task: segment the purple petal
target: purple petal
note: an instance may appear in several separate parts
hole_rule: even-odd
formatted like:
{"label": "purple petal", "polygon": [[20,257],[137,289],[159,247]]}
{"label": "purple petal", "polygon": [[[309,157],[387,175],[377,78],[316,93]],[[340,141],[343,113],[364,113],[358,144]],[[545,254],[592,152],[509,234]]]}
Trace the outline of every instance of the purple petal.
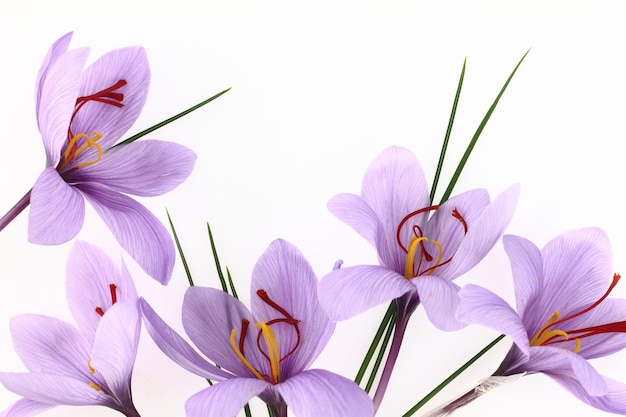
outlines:
{"label": "purple petal", "polygon": [[103,316],[98,327],[95,337],[90,366],[103,378],[115,398],[123,405],[131,405],[132,401],[130,384],[132,371],[136,356],[141,324],[139,311],[137,303],[116,303]]}
{"label": "purple petal", "polygon": [[286,241],[278,239],[273,242],[261,256],[256,264],[252,273],[251,289],[252,313],[255,320],[266,322],[275,319],[287,318],[273,307],[262,300],[257,294],[257,290],[265,290],[269,298],[299,322],[298,326],[301,337],[298,344],[297,334],[293,326],[281,323],[271,326],[277,338],[281,357],[285,356],[297,345],[297,350],[281,362],[281,375],[288,378],[291,373],[306,369],[326,345],[336,325],[327,318],[319,303],[317,293],[317,279],[310,265],[297,248]]}
{"label": "purple petal", "polygon": [[158,347],[172,360],[185,369],[195,374],[208,379],[221,380],[230,378],[232,375],[225,372],[207,361],[197,354],[193,348],[180,336],[160,318],[147,302],[142,298],[140,304],[143,315],[144,323],[148,332]]}
{"label": "purple petal", "polygon": [[56,374],[44,373],[0,373],[0,382],[9,390],[28,399],[38,402],[51,405],[108,405],[112,402],[95,389],[91,387],[88,383],[65,376]]}
{"label": "purple petal", "polygon": [[84,218],[84,200],[82,195],[73,187],[65,183],[54,168],[46,168],[36,181],[31,193],[28,231],[29,241],[34,243],[48,245],[59,244],[69,241],[80,231]]}
{"label": "purple petal", "polygon": [[83,66],[87,58],[89,51],[86,47],[69,51],[59,56],[51,66],[46,70],[45,77],[39,80],[40,90],[36,93],[39,98],[36,108],[39,128],[42,136],[47,158],[47,167],[55,167],[60,159],[61,151],[68,141],[68,129],[80,86],[80,79]]}
{"label": "purple petal", "polygon": [[608,389],[605,394],[598,396],[590,395],[576,379],[567,377],[566,375],[552,374],[548,374],[554,379],[580,399],[586,403],[601,410],[617,414],[626,414],[626,385],[606,377],[603,377]]}
{"label": "purple petal", "polygon": [[345,193],[334,196],[327,204],[328,210],[340,220],[350,226],[375,247],[376,247],[376,237],[382,233],[382,226],[378,217],[366,202],[358,195]]}
{"label": "purple petal", "polygon": [[[115,93],[120,93],[124,95],[121,107],[92,100],[85,103],[83,107],[77,112],[71,127],[74,134],[84,133],[92,135],[93,130],[103,134],[102,139],[98,142],[102,148],[106,150],[116,142],[132,125],[139,115],[147,97],[150,80],[150,72],[145,51],[142,47],[128,47],[109,52],[101,57],[85,70],[82,76],[79,95],[84,96],[92,95],[113,86],[121,80],[125,80],[127,84],[115,90]],[[75,160],[80,161],[80,157]]]}
{"label": "purple petal", "polygon": [[608,289],[613,277],[611,248],[608,238],[601,229],[593,228],[568,231],[550,241],[542,250],[544,281],[544,288],[542,292],[542,305],[550,306],[551,311],[559,310],[562,318],[597,301]]}
{"label": "purple petal", "polygon": [[397,298],[406,293],[415,290],[415,286],[401,275],[384,267],[378,266],[353,266],[332,271],[321,279],[318,292],[320,304],[331,320],[337,321],[347,319],[387,301]]}
{"label": "purple petal", "polygon": [[[396,271],[404,271],[405,256],[396,243],[396,232],[403,218],[412,212],[430,205],[428,186],[421,166],[413,154],[406,149],[398,147],[390,147],[383,151],[370,165],[363,180],[361,196],[370,207],[380,220],[385,235],[378,238],[377,243],[378,252],[385,265]],[[411,228],[403,228],[400,239],[404,242],[408,242],[413,234]],[[420,219],[427,219],[428,212],[414,219],[418,225],[423,223]]]}
{"label": "purple petal", "polygon": [[[68,305],[73,316],[81,330],[89,340],[93,339],[101,317],[95,309],[100,308],[102,312],[106,312],[113,304],[113,293],[117,302],[137,302],[138,296],[134,284],[126,267],[122,264],[121,272],[102,250],[88,243],[79,241],[75,243],[68,257],[66,269],[66,290]],[[110,285],[116,285],[112,290]]]}
{"label": "purple petal", "polygon": [[45,56],[39,71],[36,81],[35,97],[36,111],[37,118],[38,118],[39,108],[43,84],[45,81],[49,68],[53,67],[59,57],[67,52],[73,33],[71,32],[58,39],[50,48]]}
{"label": "purple petal", "polygon": [[543,372],[549,374],[553,377],[557,375],[565,375],[578,381],[588,394],[594,396],[603,395],[607,393],[608,388],[602,376],[582,357],[569,351],[560,348],[540,346],[542,347],[531,347],[529,360],[519,368],[531,372]]}
{"label": "purple petal", "polygon": [[[533,329],[540,324],[536,322],[538,318],[531,318],[537,311],[528,310],[528,318],[526,318],[527,307],[535,298],[541,296],[541,289],[543,286],[543,267],[540,250],[533,243],[523,238],[511,235],[503,236],[503,242],[504,248],[510,260],[514,285],[517,311],[519,316],[523,318],[529,329]],[[545,321],[545,317],[540,319]]]}
{"label": "purple petal", "polygon": [[205,417],[209,415],[212,417],[232,417],[238,414],[247,402],[255,396],[272,387],[268,382],[252,378],[234,378],[220,382],[193,395],[186,401],[185,408],[187,417]]}
{"label": "purple petal", "polygon": [[165,228],[154,215],[139,203],[124,195],[106,188],[97,184],[81,184],[79,187],[109,228],[119,243],[148,274],[164,285],[169,282],[174,265],[175,253],[172,239]]}
{"label": "purple petal", "polygon": [[501,298],[489,291],[476,285],[469,284],[460,289],[459,296],[461,301],[457,310],[456,315],[459,320],[472,324],[479,324],[491,328],[512,338],[514,342],[523,353],[528,357],[530,348],[529,341],[529,337],[521,319],[513,309]]}
{"label": "purple petal", "polygon": [[276,388],[294,414],[299,417],[315,417],[319,416],[330,417],[365,417],[374,415],[372,402],[368,395],[352,381],[328,371],[316,369],[300,373],[277,385]]}
{"label": "purple petal", "polygon": [[55,405],[45,404],[34,401],[27,399],[20,399],[10,406],[7,409],[0,413],[0,417],[29,417],[37,415],[45,411],[55,407]]}
{"label": "purple petal", "polygon": [[10,325],[15,350],[22,361],[31,372],[47,372],[70,376],[88,381],[88,361],[90,357],[90,348],[89,343],[74,326],[55,318],[31,314],[26,314],[12,317]]}
{"label": "purple petal", "polygon": [[[441,261],[444,261],[452,257],[465,237],[465,227],[472,227],[488,205],[490,204],[488,192],[482,189],[475,189],[455,196],[446,201],[433,215],[428,222],[424,232],[424,236],[440,243],[442,247]],[[450,265],[444,265],[436,269],[436,274],[444,278],[448,276],[445,271]],[[462,218],[462,220],[455,216],[455,210]],[[426,270],[427,266],[420,269]]]}
{"label": "purple petal", "polygon": [[[205,356],[226,370],[238,376],[253,376],[236,355],[230,344],[231,330],[237,331],[235,340],[238,345],[240,339],[243,319],[249,320],[248,332],[244,346],[244,355],[250,363],[263,373],[269,374],[267,362],[260,352],[256,344],[256,332],[253,326],[256,324],[246,306],[230,295],[220,290],[195,286],[187,289],[184,299],[182,319],[185,330],[191,340]],[[264,371],[267,367],[268,373]]]}
{"label": "purple petal", "polygon": [[466,326],[467,324],[456,319],[455,313],[460,301],[458,294],[460,287],[447,279],[436,276],[421,276],[410,280],[416,286],[419,298],[430,321],[438,328],[442,330],[449,331],[457,330]]}
{"label": "purple petal", "polygon": [[449,265],[445,271],[445,276],[450,279],[456,278],[469,270],[482,260],[500,238],[510,221],[514,213],[517,203],[519,195],[519,185],[513,185],[496,197],[496,199],[488,206],[484,210],[479,218],[472,224],[468,224],[468,231]]}
{"label": "purple petal", "polygon": [[195,153],[183,146],[175,143],[152,140],[144,140],[113,148],[106,151],[98,163],[80,169],[76,174],[80,176],[81,181],[101,183],[117,191],[142,196],[154,196],[163,194],[173,189],[185,180],[192,171],[196,157]]}

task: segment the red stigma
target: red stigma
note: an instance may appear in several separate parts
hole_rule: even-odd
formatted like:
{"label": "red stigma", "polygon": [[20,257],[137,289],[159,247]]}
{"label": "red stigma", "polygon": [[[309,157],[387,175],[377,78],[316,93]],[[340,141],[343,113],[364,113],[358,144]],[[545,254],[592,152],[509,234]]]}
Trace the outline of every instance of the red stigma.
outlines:
{"label": "red stigma", "polygon": [[244,346],[245,336],[246,336],[248,327],[250,322],[246,319],[242,319],[241,334],[239,342],[239,349],[241,353],[241,354],[245,356],[244,350]]}
{"label": "red stigma", "polygon": [[[397,242],[401,248],[405,253],[408,253],[408,249],[402,243],[400,235],[403,227],[405,223],[415,216],[426,212],[439,209],[440,205],[431,206],[419,209],[410,213],[403,218],[399,224],[396,233],[396,238]],[[421,229],[418,228],[421,235]],[[415,230],[415,228],[412,229]]]}
{"label": "red stigma", "polygon": [[[619,321],[585,328],[570,330],[563,330],[568,336],[568,338],[557,335],[543,342],[542,345],[546,346],[564,342],[571,340],[577,340],[600,334],[609,333],[626,333],[626,321]],[[615,287],[621,278],[620,274],[614,273],[613,279],[609,287],[602,297],[588,307],[567,317],[560,319],[542,329],[537,336],[540,337],[546,331],[555,326],[566,322],[582,315],[594,309],[604,301]]]}
{"label": "red stigma", "polygon": [[[116,295],[117,286],[113,283],[112,282],[109,286],[111,299],[111,305],[114,305],[117,301],[117,293]],[[104,311],[101,307],[97,306],[95,309],[96,313],[100,316],[103,316],[105,312]]]}
{"label": "red stigma", "polygon": [[[281,362],[295,352],[301,341],[301,335],[299,327],[300,320],[295,319],[292,315],[270,298],[266,291],[262,289],[257,290],[257,295],[267,304],[286,317],[283,318],[278,318],[265,322],[269,326],[279,323],[284,323],[292,326],[296,334],[296,342],[290,351],[285,355],[280,358]],[[260,330],[257,334],[257,347],[263,356],[269,361],[270,359],[261,347],[260,340],[262,333]]]}
{"label": "red stigma", "polygon": [[[71,127],[72,123],[78,112],[87,102],[92,101],[98,102],[114,106],[120,108],[124,106],[122,102],[124,99],[124,94],[114,91],[126,85],[127,85],[127,80],[120,79],[113,85],[96,93],[90,95],[78,97],[76,101],[75,107],[69,123],[68,132],[68,144],[74,136]],[[68,158],[69,159],[73,159],[73,151]]]}

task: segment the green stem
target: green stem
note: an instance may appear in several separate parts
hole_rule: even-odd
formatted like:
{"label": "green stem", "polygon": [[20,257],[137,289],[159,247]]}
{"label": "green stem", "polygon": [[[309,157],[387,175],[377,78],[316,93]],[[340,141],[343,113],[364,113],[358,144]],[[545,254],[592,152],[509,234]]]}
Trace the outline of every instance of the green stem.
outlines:
{"label": "green stem", "polygon": [[365,356],[355,378],[355,383],[360,384],[368,367],[374,353],[380,342],[384,332],[389,327],[393,328],[395,321],[395,304],[392,300],[384,316]]}
{"label": "green stem", "polygon": [[231,87],[193,106],[188,109],[169,118],[153,126],[142,131],[119,143],[113,146],[114,147],[131,143],[140,138],[170,123],[196,110],[214,100],[229,91],[233,87]]}
{"label": "green stem", "polygon": [[506,336],[503,334],[496,338],[473,357],[464,364],[441,383],[436,387],[409,410],[401,417],[408,417],[414,414],[446,386],[451,382],[488,351],[492,348]]}
{"label": "green stem", "polygon": [[462,69],[450,116],[439,159],[430,193],[430,204],[433,205],[434,198],[445,156],[455,117],[457,107],[463,83],[466,66],[467,57],[464,60]]}
{"label": "green stem", "polygon": [[531,49],[529,49],[520,60],[510,75],[492,104],[483,118],[472,138],[452,177],[448,186],[441,200],[440,204],[443,204],[450,196],[455,185],[458,180],[463,169],[477,141],[487,123],[495,109],[499,101],[509,84],[517,70]]}
{"label": "green stem", "polygon": [[168,210],[166,209],[168,220],[170,225],[177,249],[181,258],[182,263],[189,282],[189,286],[194,286],[194,282],[191,275],[190,270],[183,251],[175,228],[173,222],[171,218]]}

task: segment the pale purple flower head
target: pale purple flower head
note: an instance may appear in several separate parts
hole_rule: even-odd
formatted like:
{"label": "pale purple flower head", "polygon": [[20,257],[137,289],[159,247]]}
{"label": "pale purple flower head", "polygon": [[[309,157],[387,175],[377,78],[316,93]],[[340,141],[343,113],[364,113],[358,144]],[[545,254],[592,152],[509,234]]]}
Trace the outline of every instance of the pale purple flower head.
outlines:
{"label": "pale purple flower head", "polygon": [[23,397],[2,413],[2,417],[28,417],[58,405],[104,405],[131,417],[139,416],[132,402],[131,389],[131,375],[138,345],[141,323],[137,294],[131,278],[125,267],[118,269],[104,253],[95,247],[83,242],[76,242],[67,261],[66,286],[68,304],[78,327],[52,317],[33,314],[25,314],[11,318],[10,326],[15,350],[30,373],[0,373],[0,382],[9,390]]}
{"label": "pale purple flower head", "polygon": [[609,241],[602,229],[588,228],[566,232],[552,240],[541,250],[524,238],[508,235],[503,238],[504,247],[511,261],[517,311],[510,307],[504,300],[482,287],[467,285],[459,293],[461,300],[457,313],[457,319],[490,327],[511,337],[515,343],[494,376],[500,376],[541,372],[551,377],[583,401],[597,408],[615,413],[626,414],[626,385],[600,375],[587,360],[608,355],[626,347],[626,300],[606,298],[619,280],[619,275],[612,272],[612,255]]}
{"label": "pale purple flower head", "polygon": [[501,194],[491,203],[487,192],[478,188],[451,198],[441,206],[430,204],[428,187],[422,168],[413,154],[405,148],[391,147],[382,152],[370,165],[363,180],[361,195],[339,194],[332,198],[328,204],[329,210],[371,243],[377,249],[380,266],[353,266],[335,270],[323,277],[319,287],[321,305],[333,320],[343,320],[391,299],[401,300],[404,310],[399,314],[410,314],[421,301],[432,323],[441,329],[452,330],[464,326],[453,318],[458,302],[458,286],[451,281],[476,265],[496,243],[513,215],[519,191],[517,186],[513,186]]}
{"label": "pale purple flower head", "polygon": [[108,52],[83,71],[88,52],[87,48],[68,50],[72,33],[61,38],[53,44],[43,62],[36,83],[36,114],[47,157],[46,168],[38,178],[30,194],[29,241],[40,244],[60,244],[72,239],[82,227],[85,212],[84,197],[88,200],[122,246],[146,272],[163,284],[167,283],[171,276],[175,255],[173,243],[164,226],[144,207],[126,195],[151,196],[160,195],[173,189],[189,176],[195,161],[195,154],[181,145],[153,140],[143,140],[116,147],[114,145],[136,120],[146,100],[150,78],[150,73],[145,51],[140,47],[128,47]]}
{"label": "pale purple flower head", "polygon": [[187,290],[183,305],[183,324],[186,332],[198,349],[219,368],[201,357],[190,345],[163,322],[145,300],[140,300],[146,328],[158,346],[173,360],[184,368],[196,374],[219,382],[192,396],[186,403],[187,417],[219,416],[230,417],[235,416],[252,397],[258,396],[274,410],[278,417],[286,415],[287,406],[299,417],[323,416],[328,417],[364,417],[373,415],[372,401],[353,381],[324,370],[306,370],[327,344],[335,325],[326,317],[317,300],[317,280],[310,266],[301,253],[292,245],[282,240],[275,240],[258,260],[252,275],[251,292],[252,306],[251,311],[238,300],[222,291],[212,288],[192,287]]}

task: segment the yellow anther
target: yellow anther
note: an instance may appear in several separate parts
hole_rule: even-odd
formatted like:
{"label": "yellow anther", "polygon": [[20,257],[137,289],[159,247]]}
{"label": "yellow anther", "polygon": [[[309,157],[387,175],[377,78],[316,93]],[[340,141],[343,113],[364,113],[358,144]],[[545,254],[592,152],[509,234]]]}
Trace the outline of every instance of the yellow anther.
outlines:
{"label": "yellow anther", "polygon": [[[543,346],[555,343],[554,339],[559,337],[563,338],[560,340],[555,341],[557,342],[569,341],[569,333],[559,329],[548,330],[553,324],[559,320],[560,316],[560,312],[556,311],[554,313],[537,332],[530,340],[529,343],[532,346]],[[580,349],[581,345],[580,339],[576,337],[575,341],[576,345],[572,353],[578,353]]]}
{"label": "yellow anther", "polygon": [[440,265],[443,253],[442,245],[437,241],[433,239],[429,239],[425,237],[413,237],[410,243],[408,248],[406,261],[405,268],[405,278],[410,279],[414,278],[414,268],[415,254],[419,245],[422,241],[426,241],[434,244],[437,248],[439,252],[436,260],[433,266],[428,269],[428,275],[432,275],[436,268]]}
{"label": "yellow anther", "polygon": [[254,374],[254,376],[261,380],[264,380],[263,376],[252,366],[241,352],[235,342],[236,330],[232,329],[230,337],[230,343],[231,347],[237,356],[244,366]]}
{"label": "yellow anther", "polygon": [[419,245],[419,243],[425,240],[427,241],[428,239],[424,237],[413,237],[410,243],[408,248],[406,261],[405,268],[405,279],[413,279],[415,253]]}
{"label": "yellow anther", "polygon": [[95,369],[92,367],[90,363],[91,359],[92,358],[88,359],[87,364],[90,374],[93,375],[95,373]]}
{"label": "yellow anther", "polygon": [[574,350],[573,353],[577,354],[580,350],[581,346],[580,338],[577,338],[576,340],[575,338],[576,346]]}
{"label": "yellow anther", "polygon": [[[69,162],[76,158],[89,148],[96,148],[98,155],[95,160],[84,162],[73,167],[75,169],[92,165],[98,162],[103,157],[103,151],[101,146],[96,142],[102,138],[102,133],[93,131],[93,137],[83,133],[76,134],[69,142],[63,154],[63,161],[59,168],[61,170],[65,168]],[[84,143],[76,148],[74,149],[80,138],[84,138]]]}
{"label": "yellow anther", "polygon": [[255,327],[260,327],[265,341],[268,349],[268,354],[269,358],[272,377],[272,382],[277,384],[280,380],[280,354],[275,334],[271,328],[265,322],[261,322],[257,324],[256,323]]}
{"label": "yellow anther", "polygon": [[102,391],[102,388],[98,385],[93,382],[91,382],[90,381],[89,386],[98,391]]}

